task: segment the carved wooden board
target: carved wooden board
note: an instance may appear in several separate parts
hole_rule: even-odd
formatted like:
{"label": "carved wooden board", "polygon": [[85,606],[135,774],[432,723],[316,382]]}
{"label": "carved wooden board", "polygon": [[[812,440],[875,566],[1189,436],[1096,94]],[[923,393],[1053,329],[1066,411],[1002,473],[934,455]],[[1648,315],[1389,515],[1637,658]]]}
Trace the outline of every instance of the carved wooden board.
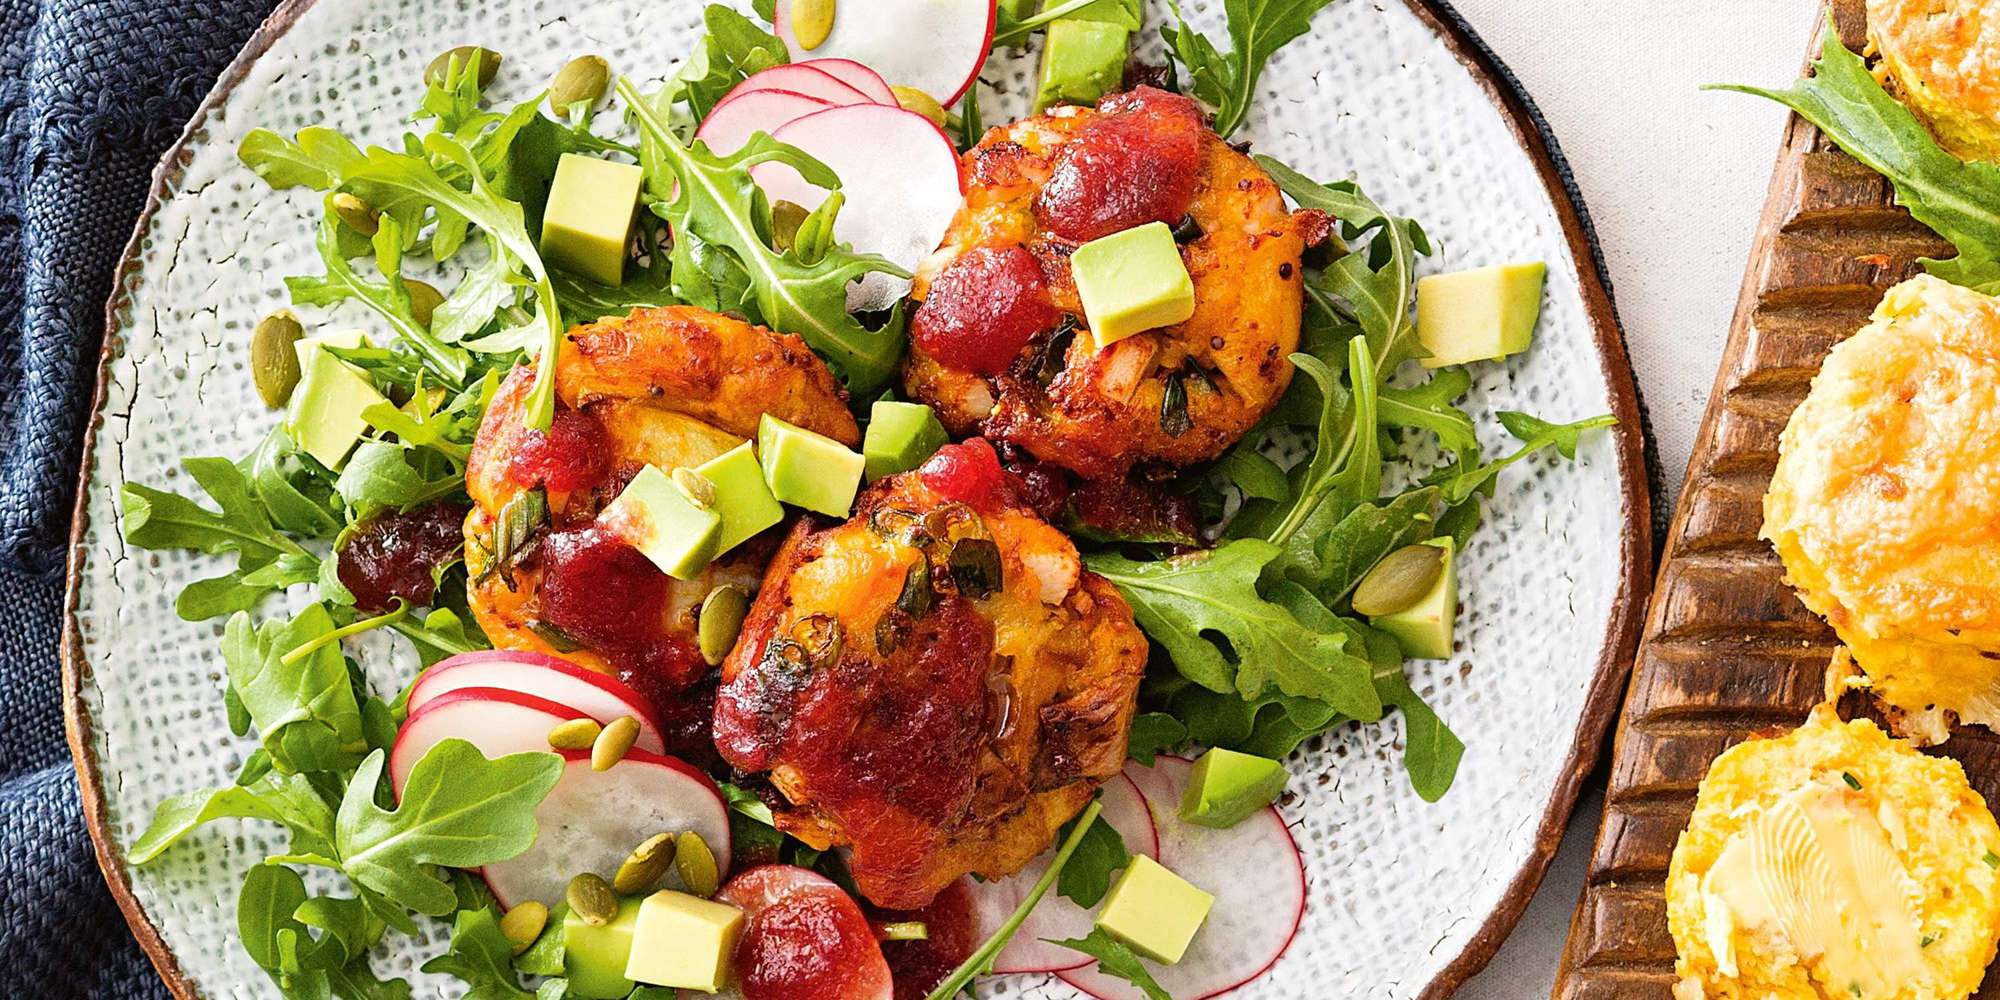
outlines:
{"label": "carved wooden board", "polygon": [[[1922,256],[1951,256],[1952,248],[1893,204],[1888,183],[1835,148],[1816,129],[1794,116],[1788,127],[1720,369],[1671,527],[1615,741],[1604,814],[1554,994],[1557,1000],[1670,1000],[1675,952],[1666,924],[1663,886],[1673,847],[1692,810],[1698,785],[1714,757],[1738,741],[1796,725],[1823,696],[1825,669],[1837,643],[1830,627],[1802,606],[1783,581],[1779,559],[1760,535],[1763,495],[1776,463],[1779,435],[1829,350],[1864,324],[1885,289],[1915,273]],[[1974,786],[1991,803],[2000,803],[2000,738],[1983,730],[1960,730],[1936,751],[1962,760]],[[1866,33],[1861,0],[1838,0],[1835,11],[1843,38],[1857,50]],[[1842,702],[1843,715],[1868,714],[1865,697],[1851,696]],[[2000,976],[1990,976],[1979,998],[2000,1000]]]}

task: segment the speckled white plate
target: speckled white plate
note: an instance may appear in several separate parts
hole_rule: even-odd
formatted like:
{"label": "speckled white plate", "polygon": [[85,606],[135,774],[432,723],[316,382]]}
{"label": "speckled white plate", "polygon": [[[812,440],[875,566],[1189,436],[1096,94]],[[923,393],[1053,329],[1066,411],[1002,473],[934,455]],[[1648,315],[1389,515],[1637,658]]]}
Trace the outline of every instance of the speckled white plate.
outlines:
{"label": "speckled white plate", "polygon": [[[1474,412],[1519,408],[1567,420],[1609,411],[1623,420],[1617,433],[1592,435],[1575,465],[1537,462],[1509,470],[1464,568],[1463,656],[1415,666],[1414,683],[1469,745],[1456,786],[1439,805],[1421,803],[1400,773],[1400,722],[1343,729],[1308,745],[1284,810],[1307,854],[1310,902],[1301,936],[1269,976],[1245,992],[1260,997],[1402,998],[1446,995],[1488,959],[1533,892],[1598,748],[1629,658],[1650,549],[1639,423],[1629,372],[1580,208],[1525,96],[1439,0],[1335,0],[1307,37],[1272,62],[1245,133],[1261,149],[1323,179],[1354,175],[1386,207],[1421,218],[1438,249],[1432,270],[1538,258],[1551,263],[1538,344],[1527,357],[1479,369]],[[71,740],[102,865],[136,933],[178,998],[276,997],[275,989],[237,946],[234,911],[241,871],[275,846],[274,831],[255,823],[218,824],[143,870],[127,867],[123,854],[163,797],[228,781],[250,746],[226,731],[216,624],[177,619],[171,598],[186,582],[219,570],[210,557],[128,550],[117,533],[119,487],[128,480],[188,491],[182,456],[243,454],[271,424],[245,370],[246,338],[258,317],[285,303],[282,276],[318,271],[310,240],[316,195],[271,192],[234,158],[237,141],[251,129],[333,124],[367,141],[392,142],[431,55],[447,45],[475,42],[506,54],[496,98],[521,99],[575,53],[600,52],[620,71],[650,82],[667,76],[697,36],[698,0],[290,0],[256,34],[167,158],[118,278],[74,535],[65,665]],[[413,972],[440,944],[436,927],[421,942],[392,938],[377,963],[385,973],[412,976],[419,998],[455,997],[454,980]],[[989,66],[983,96],[989,122],[1023,107],[1028,63]],[[355,647],[382,690],[399,687],[415,664],[392,646]],[[1015,977],[985,987],[988,995],[1064,997],[1069,988],[1043,977]],[[1221,37],[1219,0],[1187,3],[1202,27]],[[308,323],[365,323],[363,315],[336,310]]]}

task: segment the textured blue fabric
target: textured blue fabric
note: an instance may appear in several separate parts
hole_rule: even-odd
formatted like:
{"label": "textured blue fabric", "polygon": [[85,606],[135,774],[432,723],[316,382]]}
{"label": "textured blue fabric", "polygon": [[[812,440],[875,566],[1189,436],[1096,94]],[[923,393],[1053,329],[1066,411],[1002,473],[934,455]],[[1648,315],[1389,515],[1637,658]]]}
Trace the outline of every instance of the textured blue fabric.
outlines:
{"label": "textured blue fabric", "polygon": [[75,780],[63,741],[57,651],[63,561],[82,429],[87,413],[112,272],[144,201],[150,172],[221,71],[270,8],[269,0],[0,0],[0,595],[0,834],[0,998],[161,998],[168,994],[132,940],[103,883],[79,811]]}

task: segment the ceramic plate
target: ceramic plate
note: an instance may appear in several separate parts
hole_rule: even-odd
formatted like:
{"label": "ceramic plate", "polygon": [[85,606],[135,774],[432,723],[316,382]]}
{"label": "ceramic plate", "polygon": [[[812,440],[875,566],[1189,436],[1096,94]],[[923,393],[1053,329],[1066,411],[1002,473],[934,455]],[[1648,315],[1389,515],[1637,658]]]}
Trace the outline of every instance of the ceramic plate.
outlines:
{"label": "ceramic plate", "polygon": [[[1244,135],[1260,149],[1320,178],[1356,177],[1389,210],[1420,218],[1437,248],[1430,270],[1541,258],[1551,266],[1536,348],[1509,364],[1478,367],[1472,413],[1518,408],[1565,420],[1611,411],[1622,428],[1590,437],[1576,464],[1527,463],[1510,470],[1466,563],[1461,656],[1414,665],[1413,683],[1469,745],[1456,787],[1436,806],[1419,801],[1400,772],[1400,722],[1338,730],[1305,747],[1284,812],[1307,856],[1309,908],[1301,936],[1254,994],[1259,997],[1402,998],[1445,995],[1487,959],[1533,892],[1596,751],[1627,661],[1650,542],[1638,419],[1625,360],[1579,208],[1524,96],[1442,4],[1338,0],[1271,64]],[[235,898],[243,868],[272,848],[274,831],[253,823],[218,824],[142,870],[121,860],[157,802],[169,795],[228,782],[251,745],[228,736],[221,693],[220,624],[177,619],[171,598],[185,583],[220,571],[214,558],[127,549],[117,532],[119,487],[128,480],[188,491],[182,456],[244,454],[271,425],[246,372],[247,336],[259,317],[285,303],[281,277],[319,271],[310,242],[318,195],[272,192],[235,159],[237,141],[254,127],[287,133],[325,121],[366,141],[393,142],[429,59],[446,44],[479,43],[508,57],[495,99],[521,100],[573,54],[599,52],[619,70],[649,82],[665,78],[697,36],[697,0],[294,0],[281,6],[230,69],[166,162],[119,276],[75,531],[65,663],[73,746],[104,868],[138,936],[180,998],[277,996],[236,943]],[[385,973],[411,976],[419,998],[456,996],[456,981],[414,971],[442,940],[434,926],[423,941],[391,940],[378,962]],[[990,65],[982,92],[989,122],[1024,109],[1029,62]],[[401,687],[415,663],[389,644],[353,646],[380,691]],[[988,995],[1066,998],[1068,987],[1040,976],[994,981]],[[1199,27],[1221,37],[1220,1],[1184,3]],[[366,322],[359,313],[308,314],[308,325]]]}

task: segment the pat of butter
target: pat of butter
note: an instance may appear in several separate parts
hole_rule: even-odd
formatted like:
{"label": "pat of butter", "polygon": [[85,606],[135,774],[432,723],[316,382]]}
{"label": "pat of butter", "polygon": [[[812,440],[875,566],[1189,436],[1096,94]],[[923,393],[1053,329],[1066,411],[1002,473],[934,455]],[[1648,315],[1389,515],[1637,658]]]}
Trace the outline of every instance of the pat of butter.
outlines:
{"label": "pat of butter", "polygon": [[744,924],[744,913],[733,906],[674,891],[661,891],[647,898],[640,906],[625,977],[640,983],[715,993],[727,983],[734,950]]}

